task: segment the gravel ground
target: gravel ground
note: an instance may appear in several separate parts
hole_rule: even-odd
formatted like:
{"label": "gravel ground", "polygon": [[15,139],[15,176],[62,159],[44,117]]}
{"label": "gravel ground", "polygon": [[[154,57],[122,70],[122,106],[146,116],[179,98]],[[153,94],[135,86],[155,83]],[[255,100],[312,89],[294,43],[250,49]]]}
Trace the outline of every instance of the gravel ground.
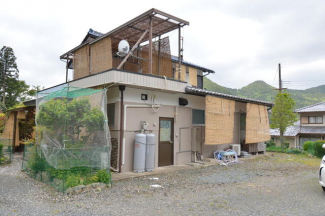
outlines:
{"label": "gravel ground", "polygon": [[[324,204],[325,194],[318,183],[317,171],[320,159],[307,158],[300,156],[281,154],[270,154],[265,156],[256,158],[242,163],[230,166],[220,166],[200,167],[196,169],[182,170],[165,174],[121,181],[113,183],[113,188],[108,189],[88,191],[77,195],[64,195],[53,188],[30,178],[20,171],[21,161],[18,155],[10,166],[0,166],[0,215],[110,215],[325,215],[325,208]],[[150,188],[150,184],[159,184],[163,188]],[[154,177],[160,178],[157,180],[149,180]]]}

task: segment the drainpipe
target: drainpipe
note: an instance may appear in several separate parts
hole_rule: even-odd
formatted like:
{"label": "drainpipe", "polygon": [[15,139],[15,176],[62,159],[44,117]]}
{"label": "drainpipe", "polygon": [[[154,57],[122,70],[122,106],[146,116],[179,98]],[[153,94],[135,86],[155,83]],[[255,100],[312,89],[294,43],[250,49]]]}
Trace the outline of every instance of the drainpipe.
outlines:
{"label": "drainpipe", "polygon": [[123,146],[124,148],[123,144],[124,130],[124,114],[123,110],[124,102],[124,95],[123,93],[125,89],[125,86],[120,84],[119,89],[121,93],[120,113],[120,143],[119,160],[119,168],[118,172],[121,173],[122,169],[122,152],[124,151]]}

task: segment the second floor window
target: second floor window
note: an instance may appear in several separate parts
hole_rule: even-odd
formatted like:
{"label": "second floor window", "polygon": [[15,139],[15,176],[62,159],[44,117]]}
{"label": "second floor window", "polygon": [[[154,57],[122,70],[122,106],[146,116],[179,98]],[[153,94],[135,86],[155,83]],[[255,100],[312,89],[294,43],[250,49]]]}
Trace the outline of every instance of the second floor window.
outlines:
{"label": "second floor window", "polygon": [[308,119],[308,123],[311,124],[322,124],[323,122],[323,116],[309,116]]}

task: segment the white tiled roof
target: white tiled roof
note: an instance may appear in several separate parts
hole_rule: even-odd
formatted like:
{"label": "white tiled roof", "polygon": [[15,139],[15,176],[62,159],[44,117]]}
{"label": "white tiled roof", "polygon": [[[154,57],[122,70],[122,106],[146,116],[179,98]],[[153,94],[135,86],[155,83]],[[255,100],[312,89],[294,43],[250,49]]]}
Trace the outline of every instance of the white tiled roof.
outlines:
{"label": "white tiled roof", "polygon": [[[325,134],[325,127],[323,126],[300,126],[300,121],[297,121],[294,126],[291,126],[287,127],[286,132],[285,130],[284,136],[295,136],[298,134]],[[270,135],[273,136],[280,136],[280,134],[279,129],[270,129]]]}
{"label": "white tiled roof", "polygon": [[325,112],[325,102],[321,102],[316,104],[315,104],[301,108],[295,110],[295,112],[299,113],[310,112]]}

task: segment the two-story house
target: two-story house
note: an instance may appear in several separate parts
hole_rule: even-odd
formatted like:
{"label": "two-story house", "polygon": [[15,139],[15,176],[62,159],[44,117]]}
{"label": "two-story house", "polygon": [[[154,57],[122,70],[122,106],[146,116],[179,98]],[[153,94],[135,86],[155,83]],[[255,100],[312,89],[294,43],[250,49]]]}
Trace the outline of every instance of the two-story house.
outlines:
{"label": "two-story house", "polygon": [[[113,142],[111,165],[120,172],[133,171],[133,156],[135,132],[141,129],[141,123],[146,122],[149,129],[156,135],[155,144],[155,167],[183,164],[205,157],[213,157],[213,151],[230,148],[230,144],[253,144],[266,141],[270,139],[268,116],[267,110],[272,107],[272,103],[209,91],[203,89],[203,76],[215,71],[183,60],[183,53],[181,29],[189,25],[189,22],[166,13],[155,9],[151,9],[126,23],[104,34],[98,32],[91,29],[80,45],[61,55],[60,59],[66,62],[66,77],[72,71],[74,80],[40,91],[43,95],[68,86],[87,88],[107,88],[107,111],[109,128]],[[172,31],[178,31],[178,56],[171,56],[169,37],[165,36]],[[131,49],[125,56],[118,53],[118,45],[121,40],[127,40]]]}
{"label": "two-story house", "polygon": [[[294,126],[291,126],[287,128],[284,134],[286,141],[289,145],[290,148],[295,148],[302,149],[303,145],[306,141],[313,141],[320,140],[325,138],[325,124],[324,120],[325,116],[325,102],[321,102],[316,104],[297,109],[294,111],[300,115],[300,121],[296,122]],[[271,135],[274,139],[277,146],[280,146],[280,142],[279,131],[276,129],[271,129]]]}

